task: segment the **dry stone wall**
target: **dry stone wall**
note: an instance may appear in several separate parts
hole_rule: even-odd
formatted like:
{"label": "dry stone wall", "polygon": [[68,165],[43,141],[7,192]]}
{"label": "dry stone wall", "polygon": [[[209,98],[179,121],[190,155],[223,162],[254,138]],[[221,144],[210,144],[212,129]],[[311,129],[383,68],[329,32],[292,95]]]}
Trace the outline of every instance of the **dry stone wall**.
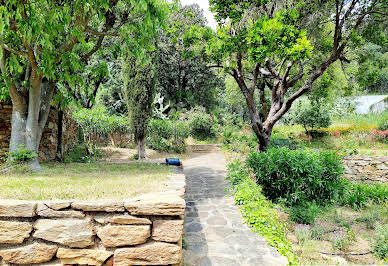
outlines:
{"label": "dry stone wall", "polygon": [[[48,161],[56,159],[58,142],[58,111],[52,108],[49,115],[42,137],[39,149],[39,157],[41,161]],[[4,156],[9,148],[9,143],[11,135],[11,125],[12,105],[8,104],[0,103],[0,157]],[[75,142],[78,137],[78,127],[74,120],[70,116],[65,113],[63,120],[63,132],[62,139],[63,151],[66,152],[70,146]]]}
{"label": "dry stone wall", "polygon": [[180,265],[182,260],[183,217],[185,209],[184,193],[185,189],[185,176],[181,173],[175,172],[166,184],[168,189],[164,192],[145,194],[135,198],[125,200],[105,201],[53,200],[47,201],[0,200],[0,256],[1,260],[0,265],[21,265],[25,264],[58,265],[113,265],[118,266],[141,265]]}
{"label": "dry stone wall", "polygon": [[345,168],[345,177],[351,180],[356,181],[373,182],[388,183],[388,156],[365,156],[356,155],[352,156],[348,156],[343,159],[344,164]]}

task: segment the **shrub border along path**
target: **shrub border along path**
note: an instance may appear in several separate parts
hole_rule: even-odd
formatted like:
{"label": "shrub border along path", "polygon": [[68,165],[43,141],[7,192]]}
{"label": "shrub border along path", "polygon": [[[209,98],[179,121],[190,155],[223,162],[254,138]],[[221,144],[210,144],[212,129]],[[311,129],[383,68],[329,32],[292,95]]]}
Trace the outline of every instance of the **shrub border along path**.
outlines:
{"label": "shrub border along path", "polygon": [[183,252],[184,256],[184,265],[201,265],[224,266],[231,265],[235,266],[242,265],[285,265],[288,263],[286,258],[280,255],[278,251],[268,245],[266,241],[259,235],[254,232],[244,223],[238,208],[234,203],[233,197],[225,192],[225,188],[229,185],[226,180],[225,159],[220,151],[213,151],[205,153],[194,153],[192,158],[184,162],[184,170],[186,177],[187,189],[185,197],[187,203],[185,215],[185,242],[186,248]]}

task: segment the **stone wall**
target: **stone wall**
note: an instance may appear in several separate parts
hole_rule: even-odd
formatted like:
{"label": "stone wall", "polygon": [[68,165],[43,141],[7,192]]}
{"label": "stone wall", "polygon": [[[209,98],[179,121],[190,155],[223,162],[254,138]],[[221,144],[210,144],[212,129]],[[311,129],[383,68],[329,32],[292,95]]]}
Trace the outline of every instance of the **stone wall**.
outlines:
{"label": "stone wall", "polygon": [[135,198],[119,201],[96,201],[92,202],[73,200],[40,201],[0,200],[0,255],[3,263],[18,264],[42,264],[50,262],[50,265],[113,265],[117,266],[140,265],[180,265],[182,258],[183,217],[185,209],[184,193],[185,189],[185,178],[183,174],[175,173],[167,184],[167,191],[156,193],[145,194]]}
{"label": "stone wall", "polygon": [[345,168],[345,177],[351,180],[356,181],[377,182],[384,183],[388,183],[388,156],[365,156],[355,155],[353,156],[348,156],[343,159],[344,164]]}
{"label": "stone wall", "polygon": [[[58,111],[52,108],[50,112],[46,126],[42,135],[42,138],[39,149],[39,157],[41,161],[48,161],[56,159],[58,142]],[[5,155],[9,148],[9,144],[11,133],[11,122],[12,106],[8,104],[0,103],[0,157]],[[62,140],[63,146],[63,151],[66,152],[70,146],[78,137],[78,128],[76,123],[70,116],[65,113],[63,120],[63,133]]]}

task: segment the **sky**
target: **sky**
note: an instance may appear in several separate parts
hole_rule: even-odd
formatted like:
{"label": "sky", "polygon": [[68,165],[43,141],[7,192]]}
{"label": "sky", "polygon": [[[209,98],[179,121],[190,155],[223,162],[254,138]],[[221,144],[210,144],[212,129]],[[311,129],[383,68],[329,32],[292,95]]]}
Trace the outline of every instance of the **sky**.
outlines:
{"label": "sky", "polygon": [[211,27],[214,29],[216,29],[217,24],[213,16],[213,15],[209,9],[209,4],[208,0],[181,0],[182,5],[198,4],[204,11],[204,14],[208,21],[210,27]]}

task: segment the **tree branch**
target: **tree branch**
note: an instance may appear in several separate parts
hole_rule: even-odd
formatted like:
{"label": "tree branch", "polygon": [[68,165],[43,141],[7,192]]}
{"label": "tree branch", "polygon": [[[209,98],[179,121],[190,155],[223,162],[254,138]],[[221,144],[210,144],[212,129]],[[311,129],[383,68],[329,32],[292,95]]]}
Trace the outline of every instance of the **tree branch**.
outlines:
{"label": "tree branch", "polygon": [[4,43],[0,43],[1,47],[10,52],[24,57],[28,58],[28,54],[25,52],[20,51],[12,48],[7,45]]}

